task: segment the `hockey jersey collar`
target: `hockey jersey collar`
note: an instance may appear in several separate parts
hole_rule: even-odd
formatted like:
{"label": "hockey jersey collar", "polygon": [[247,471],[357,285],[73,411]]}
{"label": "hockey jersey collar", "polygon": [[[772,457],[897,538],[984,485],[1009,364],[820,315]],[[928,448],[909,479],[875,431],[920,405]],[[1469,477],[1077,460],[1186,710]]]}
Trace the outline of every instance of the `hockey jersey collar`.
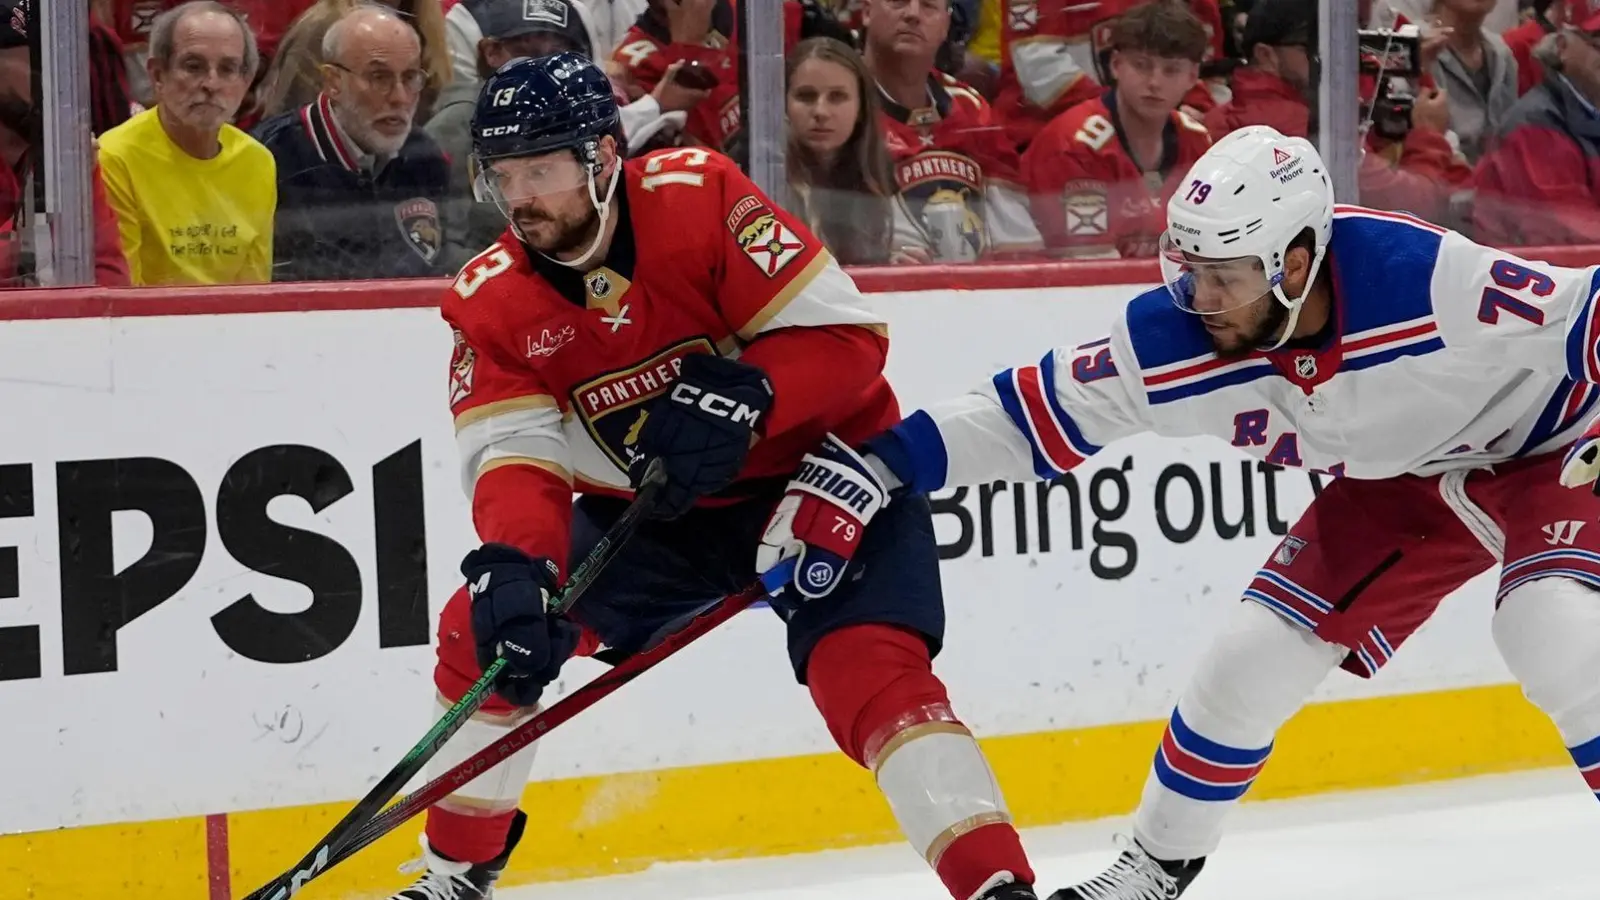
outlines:
{"label": "hockey jersey collar", "polygon": [[[1169,116],[1163,127],[1161,156],[1156,170],[1164,176],[1171,172],[1177,163],[1180,151],[1177,125],[1174,120],[1175,112],[1173,116]],[[1102,94],[1102,102],[1109,114],[1113,125],[1116,138],[1128,159],[1134,161],[1137,167],[1138,159],[1127,142],[1120,118],[1116,88],[1109,88]]]}
{"label": "hockey jersey collar", "polygon": [[375,169],[378,161],[375,157],[364,153],[347,135],[336,119],[329,99],[325,92],[319,94],[313,102],[301,108],[300,113],[301,124],[319,157],[325,162],[332,162],[351,172]]}
{"label": "hockey jersey collar", "polygon": [[587,308],[590,294],[589,276],[600,269],[608,269],[630,283],[635,278],[637,249],[629,207],[627,170],[619,166],[614,177],[625,179],[615,192],[613,199],[617,221],[611,244],[604,258],[595,262],[588,271],[583,272],[554,261],[522,242],[523,248],[532,266],[556,292],[579,309]]}
{"label": "hockey jersey collar", "polygon": [[[898,122],[916,127],[930,125],[949,116],[953,101],[937,73],[930,73],[927,80],[928,95],[931,106],[914,109],[908,108],[898,103],[874,80],[884,111]],[[924,121],[931,110],[935,117],[930,121]],[[919,121],[912,121],[915,116]]]}

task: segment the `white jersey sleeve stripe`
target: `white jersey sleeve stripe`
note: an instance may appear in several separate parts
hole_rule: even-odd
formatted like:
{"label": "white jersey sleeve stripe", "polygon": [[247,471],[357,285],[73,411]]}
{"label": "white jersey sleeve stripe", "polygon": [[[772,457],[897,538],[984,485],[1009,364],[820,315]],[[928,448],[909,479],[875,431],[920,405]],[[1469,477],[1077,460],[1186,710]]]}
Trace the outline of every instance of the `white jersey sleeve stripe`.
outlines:
{"label": "white jersey sleeve stripe", "polygon": [[994,376],[993,383],[998,399],[1017,429],[1028,441],[1033,451],[1035,473],[1042,478],[1050,478],[1067,472],[1100,449],[1089,443],[1055,396],[1054,373],[1054,353],[1044,356],[1040,365],[1004,370]]}

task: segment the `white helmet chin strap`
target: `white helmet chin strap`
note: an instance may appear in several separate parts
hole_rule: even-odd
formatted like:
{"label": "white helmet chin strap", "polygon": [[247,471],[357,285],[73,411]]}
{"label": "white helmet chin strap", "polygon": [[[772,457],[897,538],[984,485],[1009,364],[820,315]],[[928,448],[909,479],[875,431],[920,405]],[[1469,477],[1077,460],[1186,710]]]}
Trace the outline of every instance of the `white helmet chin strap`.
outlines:
{"label": "white helmet chin strap", "polygon": [[1275,298],[1289,309],[1289,314],[1284,323],[1280,336],[1272,346],[1264,348],[1268,351],[1277,350],[1289,340],[1297,326],[1299,315],[1315,281],[1325,254],[1326,247],[1317,249],[1313,257],[1305,283],[1299,296],[1291,301],[1284,293],[1281,283],[1273,287],[1272,293]]}
{"label": "white helmet chin strap", "polygon": [[599,220],[596,235],[585,252],[573,260],[563,260],[541,253],[548,259],[565,266],[576,269],[584,267],[599,248],[604,239],[611,209],[611,202],[618,184],[622,179],[622,170],[620,164],[615,166],[603,201],[599,198],[596,180],[596,166],[589,169],[587,183],[589,197],[592,205],[599,215]]}

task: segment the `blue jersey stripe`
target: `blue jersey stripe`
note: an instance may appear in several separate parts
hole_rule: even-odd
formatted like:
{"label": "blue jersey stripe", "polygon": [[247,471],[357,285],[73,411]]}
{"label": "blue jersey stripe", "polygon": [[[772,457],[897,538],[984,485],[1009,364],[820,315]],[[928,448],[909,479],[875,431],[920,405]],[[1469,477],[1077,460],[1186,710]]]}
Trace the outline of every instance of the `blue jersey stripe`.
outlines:
{"label": "blue jersey stripe", "polygon": [[994,375],[992,381],[1002,406],[1019,432],[1027,439],[1032,456],[1035,474],[1040,478],[1049,479],[1061,474],[1048,460],[1042,452],[1037,439],[1025,414],[1022,402],[1016,391],[1012,369],[1006,369]]}
{"label": "blue jersey stripe", "polygon": [[1041,382],[1049,407],[1065,430],[1068,440],[1074,450],[1079,456],[1087,458],[1099,452],[1103,448],[1087,441],[1076,422],[1061,404],[1056,390],[1055,371],[1055,355],[1053,351],[1045,354],[1040,363]]}

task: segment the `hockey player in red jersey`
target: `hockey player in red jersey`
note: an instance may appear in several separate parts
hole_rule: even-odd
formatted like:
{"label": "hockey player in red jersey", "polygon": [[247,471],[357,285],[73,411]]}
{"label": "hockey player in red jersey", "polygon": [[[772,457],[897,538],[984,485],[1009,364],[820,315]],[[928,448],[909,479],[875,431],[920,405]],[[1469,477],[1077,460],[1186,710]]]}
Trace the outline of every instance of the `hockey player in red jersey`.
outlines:
{"label": "hockey player in red jersey", "polygon": [[[461,563],[465,584],[446,604],[439,626],[435,682],[442,705],[455,702],[498,654],[508,661],[496,695],[430,763],[437,776],[528,717],[566,659],[604,647],[624,655],[649,645],[724,595],[740,590],[785,557],[801,557],[781,605],[791,663],[842,751],[874,774],[903,831],[957,900],[1033,900],[1033,874],[984,756],[930,668],[945,625],[931,512],[926,502],[883,506],[883,484],[848,446],[898,419],[898,404],[882,373],[888,345],[884,326],[818,240],[719,154],[702,148],[672,148],[623,163],[618,156],[618,112],[606,76],[580,55],[511,61],[486,82],[472,125],[478,197],[494,201],[512,223],[501,239],[464,267],[441,304],[456,337],[449,382],[464,481],[481,545]],[[531,746],[430,808],[422,843],[427,871],[395,900],[477,900],[488,897],[521,834],[525,817],[516,808],[533,763]],[[569,566],[584,557],[624,508],[645,467],[658,459],[666,476],[660,505],[567,616],[546,612]],[[850,556],[868,561],[848,583],[836,578]]]}
{"label": "hockey player in red jersey", "polygon": [[1196,76],[1210,39],[1199,20],[1187,10],[1175,4],[1150,3],[1120,17],[1109,34],[1113,50],[1110,64],[1118,86],[1072,108],[1045,127],[1022,157],[1033,215],[1048,248],[1055,255],[1074,257],[1155,257],[1158,238],[1165,229],[1164,206],[1184,174],[1212,143],[1206,128],[1178,108]]}
{"label": "hockey player in red jersey", "polygon": [[880,93],[886,144],[892,158],[896,186],[920,235],[912,243],[930,246],[937,261],[968,262],[987,257],[1032,254],[1042,247],[1021,183],[1020,159],[986,102],[975,90],[935,68],[935,59],[951,28],[949,0],[867,0],[863,9],[865,25],[863,57]]}
{"label": "hockey player in red jersey", "polygon": [[[1024,150],[1046,124],[1073,106],[1098,97],[1107,74],[1102,68],[1109,49],[1110,29],[1118,16],[1152,0],[1004,0],[1005,27],[1001,30],[1001,64],[995,107],[1015,146]],[[1207,28],[1209,57],[1222,54],[1222,26],[1218,0],[1153,0],[1187,5]],[[1194,112],[1204,114],[1214,105],[1204,84],[1195,82],[1184,98]]]}

